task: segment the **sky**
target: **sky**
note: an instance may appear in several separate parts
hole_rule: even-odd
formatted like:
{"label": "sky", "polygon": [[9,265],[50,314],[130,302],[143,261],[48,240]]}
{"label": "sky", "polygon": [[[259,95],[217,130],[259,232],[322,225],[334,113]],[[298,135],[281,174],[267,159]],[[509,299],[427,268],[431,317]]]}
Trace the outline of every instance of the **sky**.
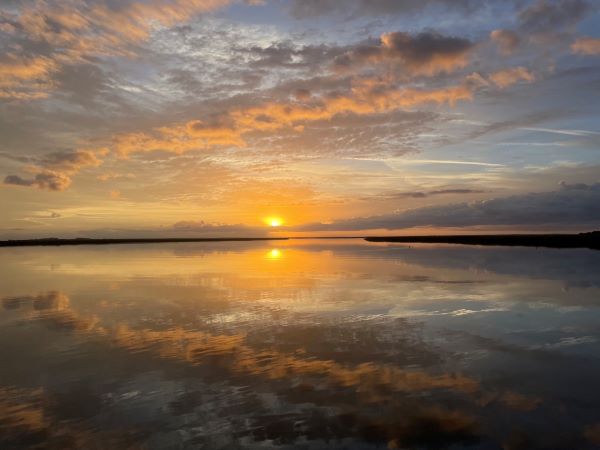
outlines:
{"label": "sky", "polygon": [[0,238],[325,235],[588,231],[600,228],[600,1],[586,0],[1,0],[0,11]]}

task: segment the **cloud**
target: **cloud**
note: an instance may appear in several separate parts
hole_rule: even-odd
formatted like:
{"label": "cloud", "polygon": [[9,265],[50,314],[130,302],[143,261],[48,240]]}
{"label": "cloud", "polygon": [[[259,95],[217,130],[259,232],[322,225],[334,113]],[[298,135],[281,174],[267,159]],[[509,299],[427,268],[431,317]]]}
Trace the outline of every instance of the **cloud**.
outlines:
{"label": "cloud", "polygon": [[582,37],[576,40],[571,46],[571,50],[573,53],[585,55],[600,55],[600,38]]}
{"label": "cloud", "polygon": [[3,23],[11,26],[5,30],[37,42],[45,42],[73,59],[79,59],[84,56],[97,55],[131,55],[131,45],[147,40],[155,27],[168,27],[187,20],[198,14],[214,11],[230,4],[231,0],[125,0],[121,2],[83,0],[62,2],[56,1],[24,3],[16,13],[3,13]]}
{"label": "cloud", "polygon": [[450,139],[445,142],[449,144],[456,144],[475,139],[488,135],[506,132],[516,129],[521,129],[548,121],[561,119],[564,115],[564,111],[548,110],[546,111],[542,110],[534,113],[517,116],[508,120],[489,123],[483,123],[480,127],[469,133],[464,137],[456,139]]}
{"label": "cloud", "polygon": [[556,32],[566,27],[571,27],[575,25],[583,18],[585,14],[590,8],[590,4],[584,0],[537,0],[536,2],[520,11],[518,18],[522,29],[528,33],[543,32]]}
{"label": "cloud", "polygon": [[78,150],[76,151],[63,151],[50,153],[42,157],[35,159],[34,166],[26,166],[25,170],[34,174],[34,178],[23,178],[18,175],[9,175],[5,177],[4,184],[22,186],[31,186],[52,191],[62,191],[68,188],[72,182],[72,176],[84,168],[99,166],[102,162],[97,153],[86,150]]}
{"label": "cloud", "polygon": [[519,82],[520,81],[524,81],[530,83],[534,82],[536,79],[535,75],[525,67],[519,66],[520,67],[509,68],[492,73],[489,78],[495,85],[502,89],[506,88]]}
{"label": "cloud", "polygon": [[113,2],[109,0],[51,1],[22,2],[17,9],[0,9],[0,30],[10,38],[5,41],[6,48],[19,50],[6,52],[0,63],[0,97],[27,100],[47,97],[56,85],[54,78],[61,68],[68,65],[86,63],[95,58],[110,56],[134,57],[137,50],[135,46],[147,40],[156,28],[172,26],[185,21],[198,14],[209,12],[230,4],[232,0],[148,0]]}
{"label": "cloud", "polygon": [[40,165],[46,168],[64,171],[77,171],[84,167],[100,165],[102,162],[94,152],[86,150],[78,150],[76,151],[65,151],[49,153],[43,157],[40,162]]}
{"label": "cloud", "polygon": [[520,38],[518,34],[513,31],[504,29],[496,29],[491,32],[490,35],[491,40],[495,43],[502,54],[508,55],[514,52],[520,43]]}
{"label": "cloud", "polygon": [[335,67],[341,69],[382,64],[395,64],[411,74],[431,76],[440,73],[448,73],[467,65],[469,53],[475,45],[467,39],[445,36],[432,32],[426,32],[414,35],[402,32],[390,32],[382,35],[379,41],[373,44],[362,44],[335,59]]}
{"label": "cloud", "polygon": [[[285,154],[288,161],[292,160],[312,159],[325,156],[327,158],[339,157],[344,158],[354,157],[359,158],[371,157],[380,158],[393,157],[418,152],[418,142],[420,134],[430,130],[430,124],[443,116],[443,111],[411,109],[407,110],[388,111],[369,115],[340,114],[326,120],[302,123],[304,129],[301,133],[292,128],[284,129],[260,138],[252,136],[250,144],[253,148],[261,148],[261,156],[280,159],[280,155]],[[267,141],[268,146],[262,144]]]}
{"label": "cloud", "polygon": [[421,208],[390,214],[336,221],[330,224],[312,224],[302,227],[301,231],[314,231],[333,230],[340,231],[382,229],[393,230],[406,228],[427,226],[438,227],[458,227],[492,225],[512,225],[516,226],[535,225],[565,225],[600,226],[600,209],[596,208],[600,200],[600,183],[591,185],[580,184],[570,185],[562,183],[560,190],[540,193],[533,193],[493,199],[478,202],[453,204]]}
{"label": "cloud", "polygon": [[112,139],[112,147],[116,153],[122,156],[140,152],[163,151],[179,154],[194,150],[205,150],[221,146],[246,147],[246,142],[243,136],[250,133],[271,132],[287,128],[292,129],[299,133],[303,131],[303,124],[331,119],[336,116],[345,114],[368,115],[406,109],[425,104],[453,105],[460,100],[472,100],[472,92],[466,85],[458,85],[435,89],[397,88],[378,81],[366,79],[356,83],[350,93],[313,99],[307,104],[300,102],[271,102],[256,106],[236,109],[207,121],[195,120],[182,124],[157,128],[149,133],[140,132],[117,135]]}
{"label": "cloud", "polygon": [[433,196],[442,195],[462,195],[479,194],[487,192],[482,190],[466,189],[439,189],[441,190],[423,191],[406,192],[394,193],[389,196],[395,198],[425,198]]}
{"label": "cloud", "polygon": [[338,0],[292,0],[291,5],[291,12],[294,17],[301,19],[310,18],[323,15],[336,14],[340,14],[352,17],[363,16],[376,16],[412,14],[421,12],[430,7],[437,7],[447,10],[454,10],[460,13],[469,13],[485,5],[484,2],[477,0],[423,0],[419,1],[407,0],[349,0],[342,2]]}
{"label": "cloud", "polygon": [[240,233],[257,232],[261,234],[265,234],[264,226],[260,228],[256,227],[252,227],[241,224],[214,224],[203,221],[179,221],[172,225],[171,230],[179,232],[208,233],[228,233],[226,232]]}
{"label": "cloud", "polygon": [[47,170],[43,170],[32,178],[28,179],[23,178],[17,175],[9,175],[4,178],[4,183],[9,185],[26,186],[31,186],[52,191],[62,191],[66,189],[70,186],[72,181],[70,177],[64,173],[51,171]]}
{"label": "cloud", "polygon": [[252,58],[250,64],[251,67],[260,69],[277,67],[294,68],[310,68],[314,70],[322,64],[330,61],[344,51],[346,47],[340,46],[329,46],[324,44],[318,45],[306,45],[298,46],[286,41],[271,44],[267,47],[254,45],[248,48],[237,48],[236,50]]}
{"label": "cloud", "polygon": [[186,123],[169,126],[160,127],[151,132],[138,132],[116,135],[112,141],[112,146],[118,155],[123,157],[132,153],[162,151],[178,154],[199,150],[204,150],[220,146],[245,147],[245,142],[241,137],[242,131],[231,126],[214,124],[210,125],[200,120],[193,120]]}
{"label": "cloud", "polygon": [[484,76],[477,72],[473,72],[465,77],[465,84],[475,91],[476,91],[482,88],[488,88],[494,85],[500,89],[504,89],[522,81],[529,83],[536,82],[536,75],[528,69],[522,66],[499,70],[488,75]]}
{"label": "cloud", "polygon": [[113,172],[106,172],[108,173],[104,173],[97,176],[96,179],[100,181],[121,180],[131,180],[136,178],[136,174],[128,172],[127,173]]}
{"label": "cloud", "polygon": [[22,57],[13,53],[0,58],[0,98],[10,98],[23,100],[27,100],[43,98],[47,96],[47,92],[54,86],[50,78],[51,74],[56,71],[58,66],[57,62],[50,58],[41,56],[31,57]]}

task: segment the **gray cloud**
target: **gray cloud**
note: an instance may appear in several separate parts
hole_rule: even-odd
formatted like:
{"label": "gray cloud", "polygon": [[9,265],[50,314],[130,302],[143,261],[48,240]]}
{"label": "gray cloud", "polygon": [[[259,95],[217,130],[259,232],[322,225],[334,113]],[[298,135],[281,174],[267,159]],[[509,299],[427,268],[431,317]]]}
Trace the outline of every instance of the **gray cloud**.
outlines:
{"label": "gray cloud", "polygon": [[444,138],[440,140],[440,144],[456,144],[494,134],[505,132],[524,127],[535,125],[549,121],[562,118],[567,114],[565,111],[553,110],[542,110],[512,118],[508,120],[499,121],[479,126],[474,130],[464,136],[456,138]]}
{"label": "gray cloud", "polygon": [[16,175],[9,175],[5,177],[4,182],[5,184],[9,184],[21,186],[29,186],[33,185],[33,180],[28,180]]}
{"label": "gray cloud", "polygon": [[395,111],[365,116],[347,115],[337,116],[330,119],[306,124],[303,134],[290,130],[283,130],[276,134],[265,138],[258,137],[249,139],[253,147],[259,149],[261,156],[269,155],[278,156],[285,154],[287,160],[310,159],[326,156],[354,157],[383,156],[395,157],[418,151],[418,135],[430,130],[431,125],[440,119],[438,113],[425,111]]}
{"label": "gray cloud", "polygon": [[466,189],[439,189],[441,190],[405,192],[394,193],[389,196],[392,198],[426,198],[431,196],[442,195],[446,195],[453,194],[458,195],[479,194],[487,192],[482,190]]}
{"label": "gray cloud", "polygon": [[279,42],[266,47],[253,46],[249,48],[238,48],[237,51],[251,56],[253,60],[250,66],[258,68],[282,67],[291,68],[316,68],[322,63],[330,61],[344,50],[344,47],[331,46],[325,45],[311,45],[297,46],[290,42]]}
{"label": "gray cloud", "polygon": [[77,170],[82,167],[89,166],[98,166],[101,162],[93,152],[79,150],[77,151],[62,151],[50,153],[41,158],[40,165],[45,168],[59,170]]}
{"label": "gray cloud", "polygon": [[57,92],[68,99],[70,102],[88,107],[92,105],[97,109],[99,108],[106,109],[106,105],[110,105],[113,109],[122,106],[121,104],[124,100],[120,98],[118,89],[111,88],[115,83],[106,72],[98,65],[87,63],[65,65],[55,76],[55,84]]}
{"label": "gray cloud", "polygon": [[446,10],[456,11],[462,13],[470,13],[487,5],[490,1],[474,0],[423,0],[419,1],[409,0],[352,0],[342,2],[338,0],[291,0],[291,12],[294,17],[304,19],[323,15],[334,14],[352,17],[359,16],[369,16],[398,15],[419,13],[428,8],[437,7]]}
{"label": "gray cloud", "polygon": [[27,156],[15,155],[12,154],[7,152],[0,151],[0,157],[8,160],[13,161],[24,163],[28,163],[31,162],[31,158]]}
{"label": "gray cloud", "polygon": [[17,175],[9,175],[4,178],[4,183],[10,185],[27,186],[31,186],[52,191],[62,191],[68,188],[72,181],[70,177],[60,172],[47,171],[43,171],[36,174],[33,178],[27,179],[21,177]]}
{"label": "gray cloud", "polygon": [[62,151],[50,153],[38,158],[30,158],[35,165],[27,169],[35,174],[33,178],[24,178],[18,175],[9,175],[5,177],[4,184],[22,186],[31,186],[52,191],[62,191],[66,189],[70,186],[72,181],[71,176],[86,167],[98,166],[103,162],[98,158],[94,152],[81,150],[75,151]]}
{"label": "gray cloud", "polygon": [[507,55],[513,52],[519,46],[521,39],[519,35],[515,32],[511,30],[503,29],[496,29],[491,32],[490,35],[491,40],[497,45],[501,53]]}
{"label": "gray cloud", "polygon": [[584,0],[538,0],[533,4],[520,11],[518,18],[522,29],[528,32],[555,32],[565,27],[573,26],[583,18],[585,14],[590,8],[590,4]]}
{"label": "gray cloud", "polygon": [[391,32],[383,34],[379,40],[360,45],[335,59],[335,65],[338,69],[367,64],[388,63],[398,63],[413,73],[430,75],[441,72],[448,72],[456,68],[466,65],[467,54],[475,45],[467,39],[443,35],[433,32],[425,32],[414,35],[402,32]]}
{"label": "gray cloud", "polygon": [[376,229],[386,229],[391,230],[422,226],[453,227],[492,225],[567,225],[600,226],[600,210],[597,205],[600,204],[600,183],[589,185],[584,184],[570,185],[563,183],[560,190],[540,193],[532,193],[477,202],[452,204],[414,209],[397,213],[338,221],[330,224],[313,224],[303,227],[303,231],[331,230],[342,231]]}

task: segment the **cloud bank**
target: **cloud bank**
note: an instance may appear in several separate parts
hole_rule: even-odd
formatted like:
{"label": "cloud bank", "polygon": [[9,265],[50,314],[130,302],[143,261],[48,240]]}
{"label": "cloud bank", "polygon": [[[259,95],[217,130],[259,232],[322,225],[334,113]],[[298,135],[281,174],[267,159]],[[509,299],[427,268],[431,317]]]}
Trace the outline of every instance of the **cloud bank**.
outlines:
{"label": "cloud bank", "polygon": [[39,158],[31,159],[32,164],[25,167],[26,172],[33,174],[33,178],[24,178],[19,175],[9,175],[5,177],[4,183],[8,185],[27,186],[31,186],[52,191],[62,191],[68,188],[72,182],[72,176],[84,168],[89,167],[95,167],[100,165],[102,161],[95,152],[82,150],[75,151],[63,151],[50,153]]}
{"label": "cloud bank", "polygon": [[416,227],[461,227],[494,225],[498,226],[511,225],[517,226],[538,225],[560,225],[600,226],[600,218],[600,182],[592,185],[580,184],[571,185],[563,183],[560,190],[540,193],[533,193],[493,199],[478,202],[462,203],[420,208],[389,214],[335,221],[327,224],[312,224],[302,227],[299,231],[349,231],[379,229],[394,230]]}

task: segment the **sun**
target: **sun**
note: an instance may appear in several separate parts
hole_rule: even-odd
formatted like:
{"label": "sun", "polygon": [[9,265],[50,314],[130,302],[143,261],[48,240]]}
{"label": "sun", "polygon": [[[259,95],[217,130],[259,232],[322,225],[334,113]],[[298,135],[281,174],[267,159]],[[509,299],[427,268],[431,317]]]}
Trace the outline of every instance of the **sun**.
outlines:
{"label": "sun", "polygon": [[283,220],[281,218],[277,217],[269,217],[264,220],[269,226],[274,227],[279,227],[283,224]]}

